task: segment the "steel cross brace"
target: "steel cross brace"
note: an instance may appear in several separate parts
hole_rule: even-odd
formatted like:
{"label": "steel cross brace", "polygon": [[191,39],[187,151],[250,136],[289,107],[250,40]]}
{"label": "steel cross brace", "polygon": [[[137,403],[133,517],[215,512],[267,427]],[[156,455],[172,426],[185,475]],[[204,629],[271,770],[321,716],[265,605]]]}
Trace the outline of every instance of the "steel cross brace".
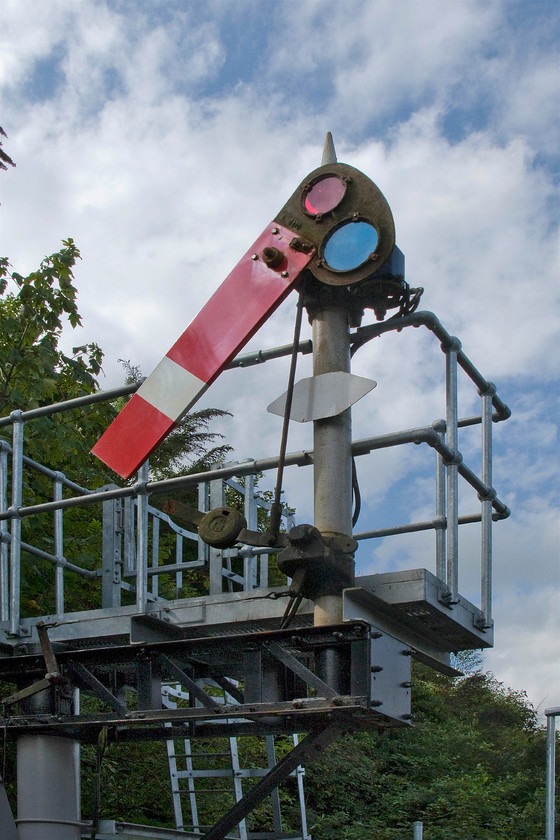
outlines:
{"label": "steel cross brace", "polygon": [[96,697],[116,711],[118,715],[124,718],[130,715],[128,708],[124,705],[82,664],[74,661],[67,663],[66,667],[77,683],[79,687],[87,686]]}
{"label": "steel cross brace", "polygon": [[316,758],[325,749],[340,735],[349,730],[339,725],[331,725],[324,729],[310,734],[276,764],[262,779],[258,784],[241,799],[203,836],[200,840],[223,840],[229,832],[242,820],[267,796],[302,763]]}
{"label": "steel cross brace", "polygon": [[221,706],[208,694],[175,663],[168,657],[160,653],[159,658],[166,666],[172,676],[176,679],[188,690],[189,694],[194,696],[202,703],[204,707],[211,711],[221,712]]}
{"label": "steel cross brace", "polygon": [[264,646],[266,650],[299,677],[308,685],[316,689],[319,696],[332,699],[338,696],[338,693],[312,672],[295,657],[276,643],[272,642]]}

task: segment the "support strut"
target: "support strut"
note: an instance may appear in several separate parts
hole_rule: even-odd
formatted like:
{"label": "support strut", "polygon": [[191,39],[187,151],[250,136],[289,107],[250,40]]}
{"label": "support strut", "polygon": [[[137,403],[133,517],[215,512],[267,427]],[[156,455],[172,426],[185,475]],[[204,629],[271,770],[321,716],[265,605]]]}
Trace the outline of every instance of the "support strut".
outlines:
{"label": "support strut", "polygon": [[304,761],[309,762],[315,758],[345,731],[344,727],[335,724],[317,732],[311,733],[273,767],[266,776],[227,812],[200,840],[224,840],[227,834]]}

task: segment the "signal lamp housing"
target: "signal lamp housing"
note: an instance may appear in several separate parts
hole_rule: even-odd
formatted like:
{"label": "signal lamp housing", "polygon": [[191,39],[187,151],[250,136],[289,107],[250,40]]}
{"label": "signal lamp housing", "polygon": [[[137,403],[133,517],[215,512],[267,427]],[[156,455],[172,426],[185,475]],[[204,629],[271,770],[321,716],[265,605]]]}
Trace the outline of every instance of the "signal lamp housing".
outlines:
{"label": "signal lamp housing", "polygon": [[395,227],[390,207],[378,187],[360,171],[346,164],[331,163],[314,170],[300,185],[274,220],[279,224],[297,232],[302,241],[317,251],[307,267],[317,279],[329,285],[346,286],[379,276],[387,277],[383,270],[395,247]]}

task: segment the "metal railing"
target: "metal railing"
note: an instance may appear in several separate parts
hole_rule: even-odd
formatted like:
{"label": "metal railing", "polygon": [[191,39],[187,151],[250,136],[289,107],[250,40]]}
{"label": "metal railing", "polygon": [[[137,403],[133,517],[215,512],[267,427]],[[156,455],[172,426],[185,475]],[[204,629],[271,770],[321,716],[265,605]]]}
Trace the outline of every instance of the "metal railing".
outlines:
{"label": "metal railing", "polygon": [[[366,342],[387,332],[410,326],[417,328],[423,326],[430,330],[440,342],[441,349],[445,356],[445,391],[446,419],[435,421],[431,427],[400,433],[401,441],[388,434],[386,446],[402,442],[427,443],[436,450],[436,499],[434,520],[354,535],[358,539],[378,537],[428,530],[436,530],[436,576],[447,584],[446,600],[450,604],[457,603],[459,596],[459,525],[481,521],[481,537],[480,628],[492,627],[492,520],[508,518],[510,511],[499,499],[492,485],[492,424],[509,418],[511,411],[497,395],[496,386],[485,379],[463,351],[459,339],[449,334],[432,312],[420,311],[404,317],[357,329],[354,334],[353,353]],[[459,446],[459,428],[481,425],[481,473],[480,478],[465,464]],[[460,419],[458,411],[458,371],[460,367],[477,388],[481,403],[481,414]],[[459,516],[459,475],[477,492],[481,507],[480,514]],[[378,438],[378,447],[384,444]]]}
{"label": "metal railing", "polygon": [[555,790],[556,772],[555,768],[556,750],[556,718],[560,713],[560,706],[545,709],[545,715],[547,719],[546,769],[546,775],[545,840],[554,840],[555,836]]}
{"label": "metal railing", "polygon": [[[208,568],[210,577],[209,594],[222,592],[222,577],[228,591],[247,590],[268,586],[268,565],[265,558],[270,549],[248,547],[223,551],[211,549],[199,540],[197,533],[179,525],[169,515],[148,503],[148,463],[141,467],[138,484],[131,488],[110,485],[97,491],[89,490],[68,479],[64,473],[47,468],[23,454],[23,420],[14,416],[13,446],[0,439],[0,526],[0,621],[9,623],[9,635],[21,633],[21,556],[25,553],[54,566],[54,610],[58,620],[65,614],[65,571],[87,580],[101,580],[101,609],[121,606],[123,593],[133,592],[139,612],[144,612],[148,602],[180,597],[184,573],[194,569]],[[102,506],[102,525],[99,542],[100,563],[98,568],[90,569],[68,561],[64,555],[64,511],[77,506],[64,503],[83,499]],[[224,504],[226,492],[240,499],[250,529],[258,529],[258,509],[270,510],[271,503],[257,494],[254,475],[248,475],[243,484],[232,477],[189,482],[189,486],[198,484],[199,507],[203,512]],[[51,513],[53,518],[52,535],[53,551],[49,552],[22,539],[22,517]],[[22,504],[24,467],[51,480],[53,501],[24,508]],[[161,562],[161,524],[172,534],[174,556],[171,562]],[[163,598],[159,594],[159,578],[164,575],[174,578],[174,593]],[[288,529],[293,523],[292,512],[284,507],[283,519]],[[232,570],[232,560],[239,557],[243,561],[243,572]],[[61,496],[64,487],[77,494],[66,500]],[[8,506],[8,479],[11,472],[12,504]],[[236,473],[236,464],[226,467],[229,472]]]}
{"label": "metal railing", "polygon": [[[12,445],[0,438],[0,619],[9,636],[24,635],[21,625],[21,556],[23,551],[54,567],[54,601],[57,617],[65,614],[64,575],[68,572],[89,580],[102,578],[101,608],[120,606],[122,592],[133,592],[138,612],[145,612],[148,601],[161,598],[159,577],[167,574],[175,576],[175,598],[181,589],[183,573],[205,566],[209,572],[211,593],[221,592],[224,578],[228,589],[267,586],[266,549],[247,547],[221,552],[199,543],[194,558],[184,559],[185,541],[195,542],[197,535],[172,521],[170,517],[148,503],[151,495],[199,487],[199,508],[205,510],[223,503],[224,481],[235,492],[244,494],[243,504],[250,528],[256,528],[256,505],[268,505],[255,495],[252,476],[278,467],[277,456],[225,465],[205,472],[150,482],[147,463],[139,470],[137,482],[123,487],[109,486],[93,491],[74,483],[61,472],[53,471],[29,459],[24,453],[24,426],[34,419],[133,393],[141,383],[27,411],[15,411],[0,420],[0,429],[12,425]],[[429,530],[435,531],[435,575],[447,585],[443,597],[449,605],[459,600],[459,525],[481,522],[481,592],[479,628],[492,626],[492,521],[508,517],[508,507],[498,498],[492,484],[492,424],[510,417],[509,409],[497,396],[495,386],[484,378],[465,355],[458,340],[447,332],[432,313],[421,312],[355,330],[350,336],[354,350],[373,337],[409,326],[426,326],[439,340],[446,359],[445,384],[446,417],[428,426],[355,441],[351,452],[356,456],[397,445],[425,443],[436,451],[434,519],[354,534],[358,540]],[[103,504],[102,556],[99,568],[89,569],[68,561],[64,554],[63,511]],[[27,517],[48,513],[53,515],[53,552],[22,542],[22,521]],[[52,500],[32,505],[23,505],[23,468],[37,471],[52,481]],[[481,476],[466,465],[459,449],[459,428],[481,425]],[[458,417],[457,374],[460,367],[477,388],[481,401],[481,415],[462,418]],[[458,491],[459,477],[477,492],[481,510],[468,515],[459,516]],[[290,346],[240,356],[230,366],[245,367],[292,352]],[[162,562],[159,552],[161,524],[175,535],[175,559],[172,563]],[[284,464],[303,466],[313,464],[312,450],[287,454]],[[243,573],[232,569],[233,558],[243,559]],[[310,352],[309,342],[302,342],[299,352]],[[11,504],[8,498],[8,476],[11,475]],[[63,499],[64,487],[74,494]]]}

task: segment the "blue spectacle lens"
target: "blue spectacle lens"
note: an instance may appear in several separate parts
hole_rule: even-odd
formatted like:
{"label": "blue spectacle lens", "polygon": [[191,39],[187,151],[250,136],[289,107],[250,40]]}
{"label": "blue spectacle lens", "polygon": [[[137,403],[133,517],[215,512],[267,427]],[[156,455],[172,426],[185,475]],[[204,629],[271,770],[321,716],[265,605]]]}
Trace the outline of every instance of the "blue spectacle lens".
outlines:
{"label": "blue spectacle lens", "polygon": [[378,234],[376,229],[369,223],[362,221],[355,222],[351,221],[336,229],[327,242],[324,249],[324,259],[329,268],[339,271],[347,271],[356,268],[364,263],[376,249],[378,242]]}

